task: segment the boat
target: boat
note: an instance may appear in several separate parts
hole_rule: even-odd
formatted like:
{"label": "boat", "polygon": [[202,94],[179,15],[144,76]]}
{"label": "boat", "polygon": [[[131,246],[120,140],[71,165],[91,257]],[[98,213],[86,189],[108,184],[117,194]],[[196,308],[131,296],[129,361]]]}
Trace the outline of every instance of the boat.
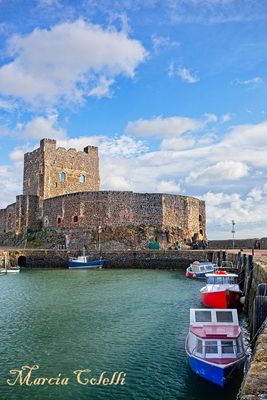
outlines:
{"label": "boat", "polygon": [[83,255],[76,258],[70,258],[68,261],[68,268],[71,269],[102,269],[104,266],[105,261],[104,259],[100,257],[99,259],[90,260],[90,257],[88,256]]}
{"label": "boat", "polygon": [[246,353],[244,347],[242,335],[238,320],[237,309],[190,309],[190,325],[189,332],[186,339],[185,349],[187,354],[188,362],[192,370],[201,377],[223,388],[228,380],[238,372],[242,372],[246,358]]}
{"label": "boat", "polygon": [[237,282],[238,275],[224,271],[219,270],[212,273],[206,274],[206,285],[200,289],[201,296],[201,300],[202,304],[208,307],[217,308],[234,308],[240,305],[240,298],[242,293]]}
{"label": "boat", "polygon": [[214,272],[216,268],[218,268],[217,264],[210,262],[204,262],[194,261],[186,270],[186,277],[188,278],[201,279],[205,279],[207,273],[212,273]]}
{"label": "boat", "polygon": [[3,267],[0,271],[1,274],[12,273],[16,273],[20,272],[20,267],[18,266],[16,267],[4,268]]}
{"label": "boat", "polygon": [[0,269],[0,276],[5,275],[7,274],[5,273],[7,273],[5,269],[1,268],[3,269]]}

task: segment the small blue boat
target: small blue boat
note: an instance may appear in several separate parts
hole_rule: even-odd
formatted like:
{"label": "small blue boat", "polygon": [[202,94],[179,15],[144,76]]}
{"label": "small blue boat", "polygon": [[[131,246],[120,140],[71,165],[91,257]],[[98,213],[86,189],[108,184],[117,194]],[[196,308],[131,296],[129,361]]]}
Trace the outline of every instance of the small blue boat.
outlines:
{"label": "small blue boat", "polygon": [[237,309],[190,309],[190,328],[187,336],[185,349],[188,357],[188,362],[191,368],[196,374],[209,381],[221,387],[224,387],[228,379],[243,368],[246,358],[241,331],[238,320]]}
{"label": "small blue boat", "polygon": [[101,258],[94,260],[90,260],[89,257],[85,256],[80,256],[78,257],[69,259],[68,264],[68,268],[71,269],[102,269],[104,266],[105,260]]}
{"label": "small blue boat", "polygon": [[218,266],[217,264],[210,262],[201,262],[195,261],[194,263],[190,264],[190,265],[186,270],[186,276],[187,278],[200,279],[204,279],[206,278],[205,274],[209,273],[213,273]]}

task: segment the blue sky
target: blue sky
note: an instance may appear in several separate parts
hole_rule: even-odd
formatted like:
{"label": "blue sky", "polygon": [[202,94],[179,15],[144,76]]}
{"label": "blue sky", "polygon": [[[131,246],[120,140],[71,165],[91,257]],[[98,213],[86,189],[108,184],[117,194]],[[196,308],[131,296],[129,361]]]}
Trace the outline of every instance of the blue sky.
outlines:
{"label": "blue sky", "polygon": [[231,219],[236,221],[237,237],[258,237],[267,236],[267,126],[267,5],[265,0],[79,0],[0,0],[0,188],[0,208],[15,200],[15,195],[22,191],[22,171],[23,153],[37,147],[40,139],[44,137],[57,138],[59,146],[82,148],[88,144],[99,145],[101,169],[101,189],[132,190],[138,192],[162,192],[198,196],[206,201],[209,239],[231,237]]}

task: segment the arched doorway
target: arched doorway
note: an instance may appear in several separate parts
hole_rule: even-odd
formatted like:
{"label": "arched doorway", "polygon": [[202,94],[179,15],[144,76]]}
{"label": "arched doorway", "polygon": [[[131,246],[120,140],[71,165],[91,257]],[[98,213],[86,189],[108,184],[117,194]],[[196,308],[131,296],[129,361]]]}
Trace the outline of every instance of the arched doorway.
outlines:
{"label": "arched doorway", "polygon": [[26,261],[26,257],[24,256],[19,256],[18,259],[18,266],[22,268],[25,268],[27,265]]}

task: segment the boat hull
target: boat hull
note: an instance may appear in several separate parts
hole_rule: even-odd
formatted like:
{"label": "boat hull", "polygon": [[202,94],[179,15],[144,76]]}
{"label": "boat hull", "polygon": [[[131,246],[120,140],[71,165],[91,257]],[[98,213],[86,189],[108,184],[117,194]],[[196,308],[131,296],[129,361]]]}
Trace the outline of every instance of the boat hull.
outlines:
{"label": "boat hull", "polygon": [[219,308],[223,309],[228,308],[235,308],[239,306],[240,302],[241,292],[233,291],[229,290],[225,290],[210,292],[201,292],[201,300],[202,304],[208,307],[215,308]]}
{"label": "boat hull", "polygon": [[201,377],[221,387],[224,387],[227,381],[227,378],[231,376],[233,372],[237,372],[237,371],[244,367],[245,357],[239,359],[235,362],[229,365],[223,366],[218,366],[207,362],[198,358],[188,355],[188,362],[193,372],[194,372]]}
{"label": "boat hull", "polygon": [[238,292],[230,290],[220,290],[222,291],[210,292],[202,292],[201,295],[201,301],[204,306],[214,308],[235,308],[239,306],[240,302],[241,292]]}
{"label": "boat hull", "polygon": [[204,273],[196,273],[189,270],[189,267],[186,271],[186,276],[187,278],[198,279],[204,279],[202,280],[206,279],[206,273],[212,273],[213,271],[213,270],[202,272]]}
{"label": "boat hull", "polygon": [[99,269],[103,268],[105,262],[106,261],[102,259],[100,260],[94,260],[86,262],[81,262],[70,260],[68,261],[68,265],[69,269]]}

